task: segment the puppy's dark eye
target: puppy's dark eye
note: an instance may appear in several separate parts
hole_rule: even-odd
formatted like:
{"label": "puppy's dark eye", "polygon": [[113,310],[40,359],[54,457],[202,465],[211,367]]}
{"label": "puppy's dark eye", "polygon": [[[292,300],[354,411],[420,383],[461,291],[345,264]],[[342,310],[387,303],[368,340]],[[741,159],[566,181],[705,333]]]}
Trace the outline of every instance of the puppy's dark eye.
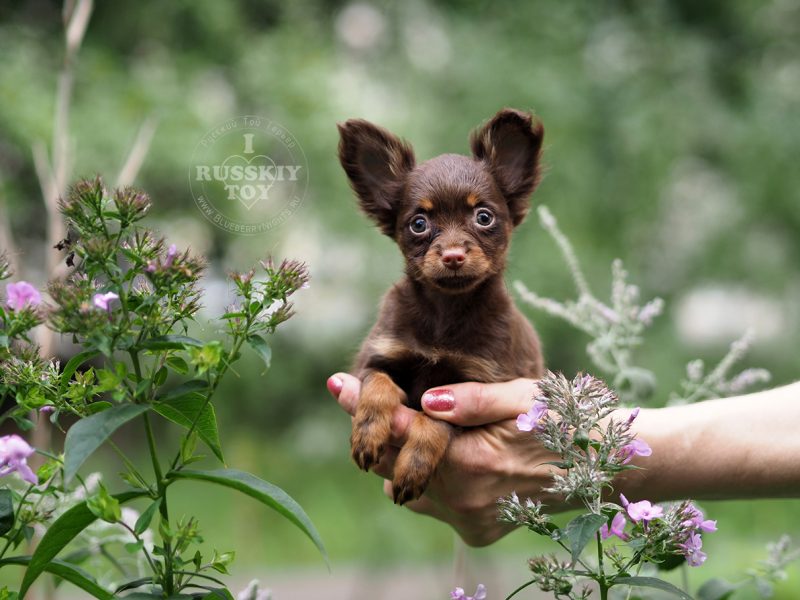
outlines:
{"label": "puppy's dark eye", "polygon": [[422,215],[418,215],[413,217],[410,223],[410,229],[414,234],[419,235],[424,234],[428,229],[428,222],[426,218]]}
{"label": "puppy's dark eye", "polygon": [[482,208],[476,211],[475,215],[475,219],[477,224],[482,227],[487,227],[491,225],[494,221],[494,216],[490,210]]}

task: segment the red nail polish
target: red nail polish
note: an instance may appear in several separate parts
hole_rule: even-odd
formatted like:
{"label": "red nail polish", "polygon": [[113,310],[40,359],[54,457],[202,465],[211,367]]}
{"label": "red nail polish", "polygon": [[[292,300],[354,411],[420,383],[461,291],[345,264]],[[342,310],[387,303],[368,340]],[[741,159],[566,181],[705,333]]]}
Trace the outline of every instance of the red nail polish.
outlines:
{"label": "red nail polish", "polygon": [[338,396],[341,391],[343,387],[343,381],[338,377],[334,375],[328,378],[327,383],[327,387],[331,394]]}
{"label": "red nail polish", "polygon": [[455,400],[454,395],[450,389],[437,389],[426,392],[422,397],[422,401],[429,410],[437,412],[450,412],[455,406]]}

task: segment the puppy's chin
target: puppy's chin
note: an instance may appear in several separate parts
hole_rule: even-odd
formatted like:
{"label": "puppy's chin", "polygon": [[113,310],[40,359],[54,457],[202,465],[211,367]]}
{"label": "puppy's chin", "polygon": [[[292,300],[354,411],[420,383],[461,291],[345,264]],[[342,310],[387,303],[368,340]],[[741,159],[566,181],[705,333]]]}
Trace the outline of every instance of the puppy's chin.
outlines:
{"label": "puppy's chin", "polygon": [[441,293],[452,295],[464,294],[473,291],[485,278],[482,276],[471,274],[470,275],[453,273],[455,274],[449,275],[434,276],[427,278],[426,283]]}

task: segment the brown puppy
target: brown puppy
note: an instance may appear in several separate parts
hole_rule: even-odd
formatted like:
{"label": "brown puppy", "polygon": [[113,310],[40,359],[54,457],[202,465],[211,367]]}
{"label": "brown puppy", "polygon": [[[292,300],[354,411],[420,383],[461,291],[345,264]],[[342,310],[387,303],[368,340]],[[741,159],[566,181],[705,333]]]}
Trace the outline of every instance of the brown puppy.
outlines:
{"label": "brown puppy", "polygon": [[[412,148],[387,131],[363,120],[349,120],[340,126],[339,158],[364,211],[398,244],[406,260],[406,275],[384,296],[378,320],[358,353],[353,373],[362,381],[361,394],[351,433],[352,455],[358,466],[366,471],[378,463],[389,440],[392,411],[401,403],[420,410],[422,392],[433,387],[466,381],[499,382],[521,377],[541,377],[543,367],[538,339],[530,324],[515,307],[502,280],[512,229],[521,223],[529,209],[528,198],[538,182],[543,126],[526,113],[505,108],[470,137],[472,156],[445,154],[417,165]],[[411,425],[409,436],[396,461],[393,480],[394,501],[401,504],[421,495],[445,454],[454,429],[450,424],[432,419],[420,412]]]}

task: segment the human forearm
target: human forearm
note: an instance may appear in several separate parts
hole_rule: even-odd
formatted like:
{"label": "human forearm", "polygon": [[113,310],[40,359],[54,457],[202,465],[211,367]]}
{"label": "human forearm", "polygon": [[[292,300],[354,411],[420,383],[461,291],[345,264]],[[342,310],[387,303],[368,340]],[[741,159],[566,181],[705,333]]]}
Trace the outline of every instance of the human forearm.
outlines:
{"label": "human forearm", "polygon": [[630,497],[647,498],[656,501],[690,497],[700,499],[727,499],[757,497],[792,497],[800,495],[800,382],[791,385],[749,395],[661,409],[641,410],[634,427],[640,438],[648,442],[653,450],[652,456],[635,461],[643,470],[629,471],[622,475],[615,487]]}

